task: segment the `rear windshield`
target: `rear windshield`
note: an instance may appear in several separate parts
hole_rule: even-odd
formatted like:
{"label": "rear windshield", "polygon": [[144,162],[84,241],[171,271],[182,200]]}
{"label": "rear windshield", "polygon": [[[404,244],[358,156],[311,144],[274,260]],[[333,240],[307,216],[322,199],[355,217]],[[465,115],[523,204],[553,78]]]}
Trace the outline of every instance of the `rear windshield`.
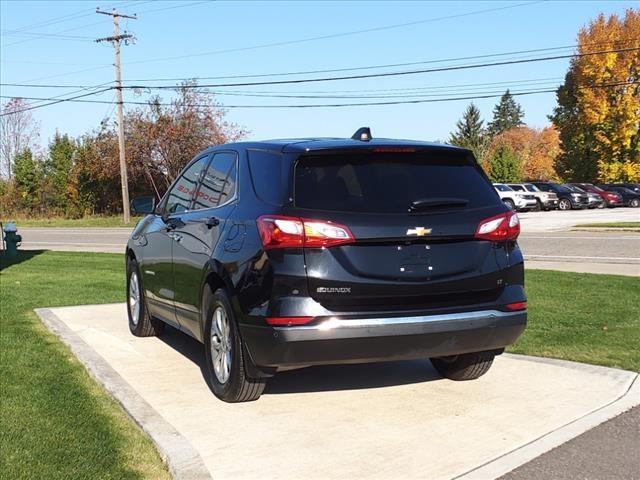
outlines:
{"label": "rear windshield", "polygon": [[465,208],[483,207],[497,203],[497,197],[493,189],[471,161],[447,152],[412,153],[367,153],[302,157],[298,160],[295,171],[295,205],[300,208],[337,211],[371,213],[406,213],[413,202],[422,200],[445,199],[460,199],[466,202]]}

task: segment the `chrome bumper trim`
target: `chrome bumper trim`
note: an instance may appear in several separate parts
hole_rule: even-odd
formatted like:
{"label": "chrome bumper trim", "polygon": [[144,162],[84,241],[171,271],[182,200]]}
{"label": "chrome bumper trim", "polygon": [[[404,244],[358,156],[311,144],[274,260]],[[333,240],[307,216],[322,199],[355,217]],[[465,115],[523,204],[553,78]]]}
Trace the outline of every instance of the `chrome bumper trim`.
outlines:
{"label": "chrome bumper trim", "polygon": [[304,331],[308,330],[319,331],[342,329],[399,326],[423,325],[441,322],[449,322],[487,320],[509,317],[519,316],[526,313],[526,310],[522,310],[510,312],[506,312],[495,310],[485,310],[483,311],[478,311],[449,314],[403,317],[369,318],[343,319],[345,318],[330,317],[319,324],[309,325],[274,327],[275,330],[292,331]]}

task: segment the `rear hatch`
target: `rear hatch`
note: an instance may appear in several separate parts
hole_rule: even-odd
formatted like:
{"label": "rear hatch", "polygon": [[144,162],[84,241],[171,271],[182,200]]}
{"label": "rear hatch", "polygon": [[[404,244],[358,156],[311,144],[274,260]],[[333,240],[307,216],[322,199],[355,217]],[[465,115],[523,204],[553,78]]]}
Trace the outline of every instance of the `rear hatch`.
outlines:
{"label": "rear hatch", "polygon": [[506,211],[505,207],[473,158],[464,151],[432,148],[424,151],[360,150],[330,154],[310,154],[300,157],[295,165],[294,196],[295,214],[303,218],[333,222],[347,227],[356,239],[353,243],[325,248],[306,248],[305,257],[310,295],[327,308],[341,311],[358,310],[433,308],[460,306],[489,302],[498,297],[503,287],[503,271],[508,265],[506,246],[473,238],[478,226],[483,220]]}

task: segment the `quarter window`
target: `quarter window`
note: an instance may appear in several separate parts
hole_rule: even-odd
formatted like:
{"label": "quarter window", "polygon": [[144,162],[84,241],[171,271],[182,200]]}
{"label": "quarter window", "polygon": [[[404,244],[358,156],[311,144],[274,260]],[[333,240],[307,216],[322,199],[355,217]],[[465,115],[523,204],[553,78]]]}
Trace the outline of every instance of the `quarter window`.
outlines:
{"label": "quarter window", "polygon": [[169,214],[180,213],[189,210],[193,196],[196,191],[198,183],[207,165],[209,156],[204,156],[199,159],[189,166],[179,178],[170,191],[167,198],[164,211]]}
{"label": "quarter window", "polygon": [[237,167],[236,154],[229,152],[223,152],[215,154],[212,161],[203,178],[195,199],[194,209],[210,208],[220,206],[229,202],[235,195],[236,189]]}

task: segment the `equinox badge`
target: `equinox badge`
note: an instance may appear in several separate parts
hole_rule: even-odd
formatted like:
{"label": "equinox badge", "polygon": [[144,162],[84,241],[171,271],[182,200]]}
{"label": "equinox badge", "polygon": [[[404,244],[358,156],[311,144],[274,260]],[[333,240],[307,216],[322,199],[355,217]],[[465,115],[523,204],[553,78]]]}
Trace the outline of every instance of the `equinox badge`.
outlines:
{"label": "equinox badge", "polygon": [[432,228],[416,227],[412,229],[408,229],[406,234],[408,235],[423,236],[431,234]]}

